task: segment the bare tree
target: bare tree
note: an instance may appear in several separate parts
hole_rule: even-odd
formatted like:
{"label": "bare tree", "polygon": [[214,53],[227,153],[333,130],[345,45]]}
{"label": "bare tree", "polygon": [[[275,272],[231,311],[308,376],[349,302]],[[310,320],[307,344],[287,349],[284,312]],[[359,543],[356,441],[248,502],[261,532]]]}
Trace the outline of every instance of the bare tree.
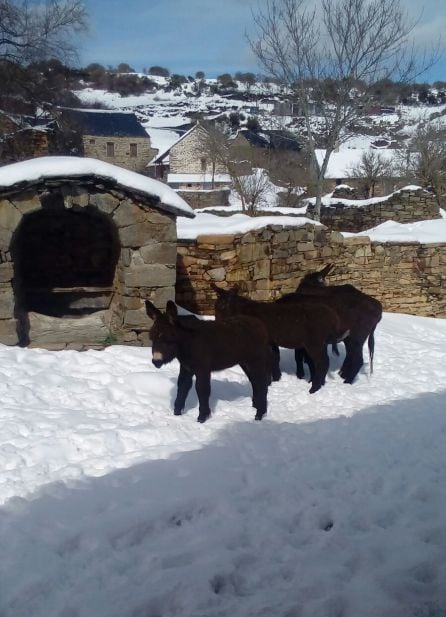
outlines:
{"label": "bare tree", "polygon": [[381,180],[392,175],[392,162],[380,152],[374,149],[363,152],[359,161],[356,165],[352,165],[348,171],[350,176],[360,179],[364,196],[366,198],[374,197],[377,184]]}
{"label": "bare tree", "polygon": [[[361,115],[363,107],[370,98],[372,84],[380,80],[391,78],[400,81],[412,79],[433,62],[438,54],[433,49],[429,58],[425,53],[417,64],[412,38],[415,22],[409,20],[401,7],[400,0],[320,0],[316,8],[307,8],[307,0],[266,0],[266,7],[253,15],[256,33],[249,42],[263,69],[288,87],[300,104],[304,118],[309,150],[316,178],[316,217],[319,218],[324,179],[330,157],[337,146],[348,137],[348,128],[352,121]],[[324,121],[325,150],[324,159],[320,163],[316,156],[316,145],[312,128],[312,118],[315,108]]]}
{"label": "bare tree", "polygon": [[412,180],[419,184],[423,187],[432,190],[440,203],[442,195],[446,190],[446,144],[444,130],[439,126],[427,124],[419,127],[409,142],[408,147],[405,151],[401,151],[396,163],[397,173],[408,180]]}
{"label": "bare tree", "polygon": [[0,0],[0,60],[20,65],[48,58],[58,58],[66,61],[72,59],[76,56],[75,37],[87,30],[87,14],[83,0],[48,0],[44,3],[32,4],[26,1],[20,2],[12,0]]}
{"label": "bare tree", "polygon": [[211,186],[214,187],[215,175],[218,171],[226,172],[227,167],[227,163],[229,159],[229,142],[228,137],[222,128],[214,123],[205,122],[200,126],[201,132],[200,145],[198,153],[202,161],[203,170],[205,173],[209,164],[211,171]]}
{"label": "bare tree", "polygon": [[251,174],[247,175],[240,174],[236,167],[231,168],[231,176],[235,190],[240,198],[242,206],[242,211],[253,217],[261,207],[267,203],[268,197],[270,190],[270,181],[267,173],[264,169],[258,168],[254,168]]}
{"label": "bare tree", "polygon": [[268,162],[268,169],[270,177],[275,184],[283,187],[283,200],[281,205],[288,206],[294,206],[298,202],[308,186],[308,162],[304,154],[286,150],[281,150],[277,151],[273,151]]}

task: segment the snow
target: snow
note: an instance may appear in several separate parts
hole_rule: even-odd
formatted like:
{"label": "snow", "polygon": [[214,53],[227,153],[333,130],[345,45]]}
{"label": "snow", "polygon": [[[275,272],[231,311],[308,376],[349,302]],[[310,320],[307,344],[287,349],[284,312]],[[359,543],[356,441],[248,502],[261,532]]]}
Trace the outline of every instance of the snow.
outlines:
{"label": "snow", "polygon": [[227,217],[223,217],[206,212],[198,212],[193,221],[187,221],[184,219],[177,219],[177,235],[179,239],[186,240],[196,239],[199,235],[206,234],[242,234],[253,230],[260,229],[269,225],[301,227],[306,224],[321,225],[320,223],[302,216],[296,216],[276,215],[251,217],[245,214],[237,213]]}
{"label": "snow", "polygon": [[446,546],[444,460],[446,448],[446,321],[387,313],[377,328],[373,376],[366,365],[354,386],[343,384],[337,373],[342,358],[332,357],[326,386],[311,396],[307,382],[295,380],[292,350],[282,351],[283,378],[269,389],[269,415],[261,422],[255,422],[247,379],[238,367],[212,375],[211,418],[204,426],[197,423],[197,398],[191,391],[184,416],[175,418],[171,412],[178,370],[176,361],[157,371],[151,364],[150,349],[114,346],[102,351],[52,352],[0,346],[1,400],[0,477],[0,613],[5,617],[188,617],[271,617],[441,617],[446,609]]}
{"label": "snow", "polygon": [[363,236],[368,236],[372,241],[385,242],[418,242],[426,244],[435,243],[446,243],[446,217],[440,219],[423,221],[419,222],[402,224],[395,221],[387,221],[367,231],[356,234],[342,233],[347,237],[352,235]]}
{"label": "snow", "polygon": [[[322,197],[322,205],[327,206],[342,204],[351,207],[361,207],[381,203],[387,201],[393,196],[405,191],[413,192],[416,191],[425,191],[419,185],[407,185],[387,195],[369,198],[367,199],[347,199],[338,197],[332,193],[328,193]],[[314,204],[317,198],[313,197],[305,200],[308,203]],[[349,185],[339,185],[335,188],[341,188]]]}
{"label": "snow", "polygon": [[[164,129],[160,129],[148,126],[147,124],[143,124],[146,131],[150,137],[151,143],[152,148],[158,150],[158,154],[153,158],[158,158],[159,155],[165,152],[170,149],[173,144],[177,142],[179,137],[177,133],[171,130]],[[168,162],[167,158],[164,162]]]}
{"label": "snow", "polygon": [[158,181],[129,170],[96,159],[84,157],[54,156],[47,156],[33,159],[5,166],[0,169],[0,189],[13,186],[25,182],[35,182],[43,179],[92,175],[113,180],[121,186],[151,196],[157,196],[166,209],[174,209],[177,214],[189,217],[194,217],[193,209],[170,187]]}
{"label": "snow", "polygon": [[[349,178],[352,177],[352,168],[360,163],[363,154],[370,151],[370,148],[362,148],[358,147],[349,149],[345,148],[341,149],[337,152],[333,152],[330,157],[326,173],[324,178],[331,179]],[[391,162],[395,159],[398,151],[389,149],[380,149],[379,152],[380,156]],[[322,164],[325,154],[325,150],[316,150],[316,156],[320,165]]]}

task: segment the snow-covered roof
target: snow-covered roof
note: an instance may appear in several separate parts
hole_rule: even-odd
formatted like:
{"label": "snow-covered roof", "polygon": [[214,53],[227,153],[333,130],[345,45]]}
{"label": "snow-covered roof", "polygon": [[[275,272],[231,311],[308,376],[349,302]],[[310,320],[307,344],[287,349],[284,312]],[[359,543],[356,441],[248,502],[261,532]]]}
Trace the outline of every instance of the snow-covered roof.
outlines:
{"label": "snow-covered roof", "polygon": [[175,146],[184,139],[191,133],[199,127],[204,130],[205,130],[203,126],[197,123],[198,124],[195,124],[188,130],[182,135],[164,151],[158,154],[154,160],[155,161],[159,161],[163,160],[166,155],[170,153],[171,148]]}
{"label": "snow-covered roof", "polygon": [[99,180],[107,180],[124,189],[159,200],[159,207],[176,215],[193,218],[195,215],[191,207],[171,188],[165,184],[132,171],[95,159],[91,158],[60,156],[47,156],[33,159],[5,166],[0,169],[0,194],[12,193],[23,188],[28,185],[35,185],[47,179],[95,177]]}

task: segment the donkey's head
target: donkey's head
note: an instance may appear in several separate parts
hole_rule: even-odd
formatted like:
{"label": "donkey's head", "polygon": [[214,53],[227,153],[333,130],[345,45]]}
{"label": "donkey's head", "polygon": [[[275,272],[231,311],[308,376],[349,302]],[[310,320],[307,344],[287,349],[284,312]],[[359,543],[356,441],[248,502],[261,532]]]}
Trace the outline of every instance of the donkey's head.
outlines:
{"label": "donkey's head", "polygon": [[216,320],[219,320],[237,314],[236,305],[241,296],[238,296],[238,285],[229,290],[225,290],[218,287],[212,283],[211,286],[216,293],[217,297],[214,307]]}
{"label": "donkey's head", "polygon": [[313,286],[322,287],[327,286],[326,277],[334,268],[334,264],[329,264],[322,269],[321,271],[311,272],[305,275],[299,284],[297,291],[305,287]]}
{"label": "donkey's head", "polygon": [[177,307],[171,300],[167,301],[166,310],[164,314],[150,302],[146,299],[146,310],[147,314],[154,322],[149,334],[152,341],[152,361],[155,367],[159,368],[163,365],[170,362],[176,357],[178,352],[177,331]]}

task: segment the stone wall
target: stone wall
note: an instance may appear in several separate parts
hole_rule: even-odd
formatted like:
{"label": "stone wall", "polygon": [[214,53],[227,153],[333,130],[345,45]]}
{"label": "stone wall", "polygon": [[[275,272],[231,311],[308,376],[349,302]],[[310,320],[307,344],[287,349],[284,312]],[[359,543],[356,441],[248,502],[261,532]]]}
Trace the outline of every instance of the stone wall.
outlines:
{"label": "stone wall", "polygon": [[[422,189],[414,190],[408,189],[395,192],[387,199],[379,202],[361,206],[349,205],[346,201],[328,206],[321,206],[320,222],[336,231],[346,231],[354,233],[370,229],[388,220],[393,220],[401,223],[405,223],[440,218],[439,205],[432,194]],[[314,204],[309,204],[306,215],[310,218],[314,218]]]}
{"label": "stone wall", "polygon": [[[206,132],[204,128],[197,124],[196,127],[182,139],[172,146],[169,153],[170,173],[195,174],[212,174],[212,165],[209,154],[206,151]],[[216,174],[227,173],[227,169],[222,165],[218,163],[214,171]]]}
{"label": "stone wall", "polygon": [[[146,172],[146,167],[157,151],[151,148],[150,138],[138,137],[113,137],[91,136],[85,135],[82,139],[83,152],[85,156],[94,158],[129,169],[133,171],[142,172]],[[114,143],[114,157],[107,156],[107,143]],[[130,144],[137,144],[137,157],[130,156]]]}
{"label": "stone wall", "polygon": [[179,304],[191,310],[212,315],[215,296],[210,286],[211,281],[226,289],[237,283],[243,292],[257,300],[271,300],[294,290],[304,274],[332,262],[336,264],[335,274],[330,277],[330,283],[350,283],[381,300],[386,311],[428,316],[446,317],[446,244],[394,243],[383,244],[371,241],[368,237],[344,238],[341,234],[307,223],[301,227],[285,227],[273,225],[241,235],[201,235],[194,241],[179,240],[178,246],[176,299]]}
{"label": "stone wall", "polygon": [[229,204],[229,200],[230,188],[225,189],[192,190],[177,190],[178,194],[194,209],[209,207],[228,206]]}
{"label": "stone wall", "polygon": [[[101,347],[110,342],[134,344],[147,344],[151,322],[145,313],[144,300],[149,299],[163,309],[167,300],[174,299],[174,288],[176,276],[176,223],[175,216],[152,206],[149,197],[139,199],[124,191],[104,186],[104,182],[75,180],[73,185],[67,180],[52,180],[35,187],[0,197],[0,343],[13,345],[19,343],[51,349]],[[32,217],[51,216],[52,209],[59,214],[64,212],[82,217],[94,216],[96,220],[101,219],[116,237],[117,261],[111,276],[110,288],[90,288],[88,283],[83,287],[49,289],[47,296],[61,292],[68,298],[67,315],[58,316],[29,309],[29,300],[22,299],[36,292],[27,288],[19,249],[29,241],[23,235],[28,227],[23,223]],[[73,317],[71,308],[95,305],[102,309]],[[96,236],[86,253],[95,254],[95,241],[100,242]],[[44,252],[45,247],[43,239],[37,250]],[[59,260],[67,257],[62,246]]]}

